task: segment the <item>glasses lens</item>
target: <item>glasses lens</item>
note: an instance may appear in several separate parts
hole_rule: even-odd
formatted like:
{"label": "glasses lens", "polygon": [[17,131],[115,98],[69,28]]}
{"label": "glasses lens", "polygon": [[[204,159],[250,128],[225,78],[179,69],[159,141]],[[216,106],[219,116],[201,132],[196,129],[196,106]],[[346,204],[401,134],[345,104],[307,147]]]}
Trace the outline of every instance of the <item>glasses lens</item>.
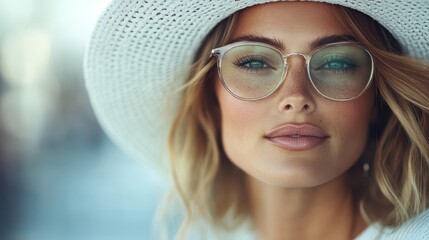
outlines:
{"label": "glasses lens", "polygon": [[319,92],[329,98],[339,100],[345,100],[357,97],[367,88],[372,77],[373,65],[371,56],[366,50],[357,45],[333,45],[317,50],[313,55],[309,64],[309,73],[313,84]]}
{"label": "glasses lens", "polygon": [[273,92],[281,81],[283,75],[284,69],[283,59],[280,53],[268,47],[255,45],[241,45],[229,49],[223,56],[220,69],[221,71],[222,79],[227,89],[234,95],[243,99],[259,99],[267,96]]}

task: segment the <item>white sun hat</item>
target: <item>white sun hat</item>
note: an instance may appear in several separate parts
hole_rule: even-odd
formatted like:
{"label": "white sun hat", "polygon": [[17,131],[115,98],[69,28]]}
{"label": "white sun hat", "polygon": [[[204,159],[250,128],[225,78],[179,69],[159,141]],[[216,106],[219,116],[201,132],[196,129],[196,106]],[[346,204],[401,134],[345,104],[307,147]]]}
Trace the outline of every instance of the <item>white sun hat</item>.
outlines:
{"label": "white sun hat", "polygon": [[[130,153],[156,166],[162,166],[161,162],[166,160],[166,140],[171,121],[175,113],[174,109],[180,97],[167,94],[173,86],[178,86],[186,80],[184,73],[191,65],[197,50],[205,37],[214,26],[233,13],[247,7],[272,1],[256,0],[227,1],[223,0],[210,1],[206,0],[113,0],[99,19],[91,39],[84,64],[87,89],[95,112],[103,128],[113,141]],[[399,42],[407,54],[423,59],[429,60],[429,0],[328,0],[323,2],[337,4],[360,11],[373,18],[387,28]],[[165,106],[170,106],[168,112]]]}

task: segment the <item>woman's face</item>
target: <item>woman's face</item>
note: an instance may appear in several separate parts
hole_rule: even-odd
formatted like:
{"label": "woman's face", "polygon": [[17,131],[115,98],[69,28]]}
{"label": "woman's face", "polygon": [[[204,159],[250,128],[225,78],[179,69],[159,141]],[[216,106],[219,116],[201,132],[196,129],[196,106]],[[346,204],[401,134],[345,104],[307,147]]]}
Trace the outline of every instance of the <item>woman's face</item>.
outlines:
{"label": "woman's face", "polygon": [[[226,153],[230,160],[250,176],[271,185],[283,187],[310,187],[323,184],[341,175],[359,159],[366,145],[368,130],[374,106],[374,88],[370,88],[360,97],[350,101],[340,102],[327,99],[317,94],[307,77],[304,60],[300,55],[288,58],[288,71],[284,82],[275,93],[267,98],[257,101],[245,101],[237,99],[228,93],[222,85],[220,80],[216,78],[216,95],[220,106],[222,142]],[[259,5],[246,9],[240,14],[232,39],[242,38],[250,35],[279,40],[284,46],[283,53],[295,52],[310,53],[312,43],[323,38],[349,34],[334,16],[334,8],[328,4],[303,2],[284,2]]]}

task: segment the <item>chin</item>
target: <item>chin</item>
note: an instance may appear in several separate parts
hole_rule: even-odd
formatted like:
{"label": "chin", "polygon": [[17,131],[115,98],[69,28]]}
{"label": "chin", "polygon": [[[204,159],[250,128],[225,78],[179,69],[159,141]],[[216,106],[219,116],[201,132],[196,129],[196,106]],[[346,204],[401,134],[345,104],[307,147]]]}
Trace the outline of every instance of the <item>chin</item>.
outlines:
{"label": "chin", "polygon": [[311,188],[321,186],[334,180],[342,176],[342,174],[332,175],[325,175],[318,173],[319,174],[309,173],[284,173],[280,175],[278,174],[265,174],[261,176],[247,174],[251,177],[256,179],[264,184],[274,187],[285,188]]}

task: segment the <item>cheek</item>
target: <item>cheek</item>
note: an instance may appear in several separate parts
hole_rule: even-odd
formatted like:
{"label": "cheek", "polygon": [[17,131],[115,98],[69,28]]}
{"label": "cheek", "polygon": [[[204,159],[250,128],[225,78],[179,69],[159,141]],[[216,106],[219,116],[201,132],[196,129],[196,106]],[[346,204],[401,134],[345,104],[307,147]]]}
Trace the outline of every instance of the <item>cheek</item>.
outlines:
{"label": "cheek", "polygon": [[333,107],[326,111],[325,120],[330,122],[334,136],[337,154],[344,157],[344,159],[349,159],[348,165],[352,164],[361,156],[363,151],[365,148],[367,141],[369,126],[374,113],[374,103],[373,94],[369,93],[353,101],[338,103]]}
{"label": "cheek", "polygon": [[263,103],[243,101],[235,98],[227,92],[219,81],[216,82],[216,94],[219,104],[221,116],[221,131],[223,147],[227,155],[232,161],[245,158],[245,153],[257,148],[257,140],[261,134],[257,129],[261,129],[259,125],[260,125],[269,108]]}
{"label": "cheek", "polygon": [[350,132],[355,133],[359,132],[364,129],[368,129],[374,114],[375,109],[373,93],[369,90],[368,93],[353,101],[343,103],[340,107],[336,108],[336,113],[331,113],[339,119],[339,123],[344,126],[342,129]]}
{"label": "cheek", "polygon": [[323,109],[318,109],[324,112],[325,117],[336,125],[333,126],[339,131],[344,132],[357,133],[363,130],[368,128],[374,116],[375,112],[375,88],[373,84],[363,95],[356,99],[350,101],[340,102],[335,102],[325,103],[322,105]]}
{"label": "cheek", "polygon": [[217,95],[219,103],[220,110],[221,116],[221,129],[223,140],[233,140],[236,138],[243,137],[247,134],[245,130],[247,126],[251,125],[251,122],[254,117],[254,113],[248,110],[245,106],[246,105],[242,100],[241,102],[233,97],[228,93],[224,90],[222,86],[217,86]]}

